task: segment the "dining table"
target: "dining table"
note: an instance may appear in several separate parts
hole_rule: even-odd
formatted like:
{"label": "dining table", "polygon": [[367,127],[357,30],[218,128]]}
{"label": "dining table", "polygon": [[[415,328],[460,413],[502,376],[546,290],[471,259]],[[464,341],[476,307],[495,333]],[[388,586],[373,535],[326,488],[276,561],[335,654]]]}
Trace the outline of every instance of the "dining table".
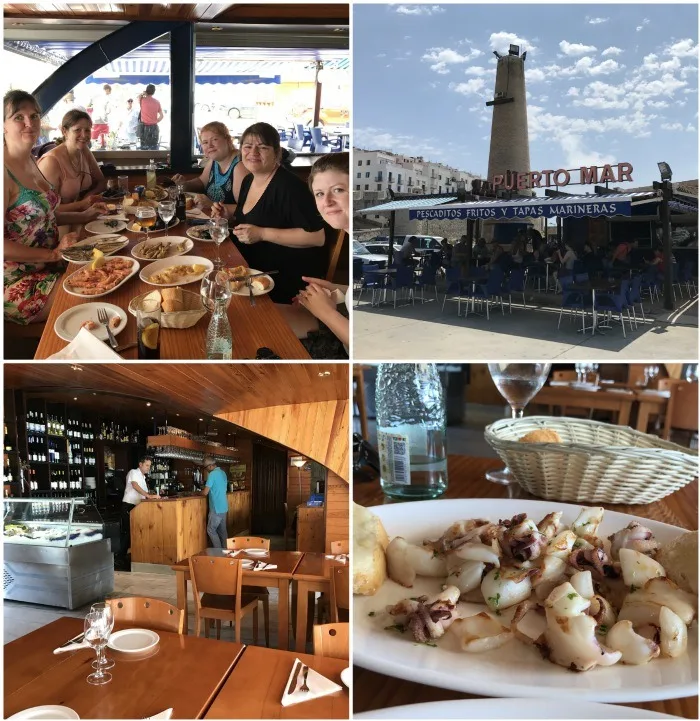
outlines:
{"label": "dining table", "polygon": [[[325,657],[248,645],[229,676],[224,682],[203,719],[349,719],[349,692],[342,682],[340,673],[350,665],[347,660]],[[287,690],[289,678],[296,659],[326,678],[336,683],[342,689],[332,694],[282,707],[280,701]]]}
{"label": "dining table", "polygon": [[[363,712],[400,705],[449,700],[483,698],[478,695],[467,694],[392,677],[355,666],[353,678],[353,712]],[[484,473],[504,467],[500,459],[450,455],[448,459],[449,486],[442,498],[486,498],[501,499],[509,497],[509,487],[487,481]],[[658,501],[645,505],[599,504],[608,510],[629,514],[695,531],[698,529],[698,479]],[[698,719],[698,695],[689,697],[620,704],[690,719]],[[353,501],[366,507],[398,502],[388,498],[383,494],[378,480],[353,484]],[[515,489],[518,498],[540,500],[517,485]]]}
{"label": "dining table", "polygon": [[636,399],[633,391],[626,392],[624,388],[617,392],[609,392],[603,389],[573,387],[572,386],[543,386],[533,398],[531,404],[545,405],[551,408],[556,407],[562,407],[564,414],[567,407],[589,410],[601,410],[610,411],[616,414],[618,425],[629,425],[633,405]]}
{"label": "dining table", "polygon": [[[255,359],[259,348],[269,348],[283,359],[308,359],[310,356],[276,305],[267,294],[256,296],[254,307],[247,295],[233,294],[227,311],[232,333],[233,343],[233,359]],[[136,318],[128,311],[130,300],[158,288],[140,279],[139,272],[153,261],[139,260],[140,270],[123,284],[108,294],[98,298],[87,296],[79,297],[68,293],[64,286],[65,279],[72,273],[81,268],[83,264],[69,263],[66,272],[59,280],[59,285],[34,358],[45,359],[65,348],[69,343],[56,335],[55,324],[61,314],[82,303],[103,301],[126,310],[127,326],[115,337],[122,351],[117,350],[124,359],[138,359]],[[181,329],[160,328],[160,359],[206,359],[206,337],[211,314],[205,313],[193,327]],[[213,261],[216,257],[215,242],[192,239],[195,246],[185,255],[173,258],[173,263],[187,263],[190,256],[204,257]],[[225,267],[249,266],[229,237],[220,247],[221,259]],[[128,239],[128,245],[112,255],[134,257],[130,254],[136,244],[146,240],[145,233],[126,229],[117,232]],[[185,237],[191,223],[187,220],[169,228],[169,237]],[[185,290],[199,294],[201,280],[181,286]],[[148,234],[152,240],[166,239],[164,230]],[[80,240],[93,236],[83,226],[80,231]],[[129,224],[134,222],[133,216],[129,216]]]}
{"label": "dining table", "polygon": [[[289,646],[289,591],[294,571],[302,560],[304,554],[300,552],[271,550],[268,556],[249,555],[243,550],[236,554],[235,560],[244,560],[263,561],[277,567],[270,570],[261,570],[243,569],[242,585],[278,589],[278,647],[285,651]],[[188,617],[187,584],[191,579],[188,557],[171,566],[176,573],[177,607],[185,612],[186,624]],[[231,557],[229,550],[218,548],[206,548],[195,556]]]}

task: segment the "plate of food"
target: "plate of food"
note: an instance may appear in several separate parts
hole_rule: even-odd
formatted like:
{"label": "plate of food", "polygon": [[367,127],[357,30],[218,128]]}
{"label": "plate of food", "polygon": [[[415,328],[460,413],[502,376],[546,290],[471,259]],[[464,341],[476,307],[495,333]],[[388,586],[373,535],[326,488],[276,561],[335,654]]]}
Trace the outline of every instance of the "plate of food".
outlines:
{"label": "plate of food", "polygon": [[106,327],[98,321],[98,309],[104,309],[108,318],[109,326],[113,335],[117,335],[126,327],[127,315],[125,311],[114,304],[99,302],[87,302],[70,308],[63,312],[56,320],[54,330],[58,336],[67,342],[71,342],[82,328],[86,327],[94,336],[103,341],[109,340]]}
{"label": "plate of food", "polygon": [[150,264],[141,270],[140,277],[145,283],[161,287],[168,287],[193,283],[202,279],[205,275],[213,270],[213,263],[208,258],[193,256],[188,256],[189,263],[185,264],[175,259],[166,258]]}
{"label": "plate of food", "polygon": [[124,189],[120,188],[109,188],[103,192],[101,196],[105,201],[123,198],[128,194]]}
{"label": "plate of food", "polygon": [[102,258],[85,265],[63,280],[63,288],[69,294],[80,297],[99,297],[109,294],[122,285],[130,278],[137,273],[140,267],[139,262],[129,256],[112,256],[107,258]]}
{"label": "plate of food", "polygon": [[[165,225],[160,216],[156,216],[155,224],[149,228],[149,234],[165,231]],[[127,230],[146,236],[146,231],[142,226],[138,219],[128,225]],[[168,230],[178,225],[180,222],[179,218],[173,217],[168,225]]]}
{"label": "plate of food", "polygon": [[118,220],[127,221],[128,219],[124,211],[120,213],[116,204],[112,203],[105,203],[106,210],[102,215],[98,216],[97,220]]}
{"label": "plate of food", "polygon": [[238,295],[249,296],[248,282],[255,296],[263,295],[270,292],[275,287],[274,280],[270,276],[265,274],[260,271],[242,266],[231,268],[227,268],[221,271],[227,275],[229,279],[229,285],[232,293]]}
{"label": "plate of food", "polygon": [[125,221],[116,219],[109,219],[105,220],[96,220],[86,224],[85,226],[85,230],[90,233],[100,235],[119,233],[127,228],[127,224]]}
{"label": "plate of food", "polygon": [[192,249],[194,245],[193,241],[185,237],[171,236],[167,237],[162,237],[157,240],[144,241],[136,245],[131,252],[134,257],[140,260],[147,260],[151,261],[183,255],[187,253]]}
{"label": "plate of food", "polygon": [[697,532],[621,513],[554,502],[511,499],[458,499],[408,503],[370,508],[354,507],[354,663],[377,672],[456,691],[493,696],[545,697],[574,703],[579,700],[622,703],[684,697],[697,694]]}
{"label": "plate of food", "polygon": [[80,264],[93,261],[95,257],[94,251],[97,250],[103,255],[108,256],[120,250],[126,246],[129,241],[127,237],[119,234],[108,234],[84,239],[67,248],[62,251],[62,257],[67,261]]}
{"label": "plate of food", "polygon": [[157,209],[158,205],[158,201],[154,199],[139,198],[137,193],[133,195],[135,196],[126,198],[123,200],[124,213],[134,214],[136,212],[136,208],[141,207],[149,207]]}
{"label": "plate of food", "polygon": [[209,225],[198,225],[187,228],[186,235],[193,240],[207,242],[213,242]]}

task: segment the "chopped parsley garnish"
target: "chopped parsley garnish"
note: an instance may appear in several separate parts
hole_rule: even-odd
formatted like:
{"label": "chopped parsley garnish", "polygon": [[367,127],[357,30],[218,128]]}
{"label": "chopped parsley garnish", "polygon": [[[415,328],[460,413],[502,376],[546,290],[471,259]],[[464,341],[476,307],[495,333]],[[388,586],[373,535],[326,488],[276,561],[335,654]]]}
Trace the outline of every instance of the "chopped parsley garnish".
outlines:
{"label": "chopped parsley garnish", "polygon": [[496,572],[494,575],[494,579],[497,580],[500,578],[500,573],[501,572],[497,571]]}
{"label": "chopped parsley garnish", "polygon": [[638,587],[634,585],[631,585],[630,588],[630,593],[634,593],[637,589],[638,591]]}
{"label": "chopped parsley garnish", "polygon": [[500,600],[500,593],[498,593],[493,597],[488,597],[487,601],[492,602],[492,606],[498,607]]}
{"label": "chopped parsley garnish", "polygon": [[437,644],[433,643],[426,642],[424,645],[432,647],[437,647]]}
{"label": "chopped parsley garnish", "polygon": [[581,541],[579,540],[577,540],[573,543],[572,547],[573,549],[581,547],[583,545]]}
{"label": "chopped parsley garnish", "polygon": [[432,558],[435,558],[439,556],[439,551],[437,550],[433,550]]}
{"label": "chopped parsley garnish", "polygon": [[393,630],[397,631],[401,633],[405,633],[406,627],[402,624],[397,623],[386,627],[385,628],[384,630]]}
{"label": "chopped parsley garnish", "polygon": [[567,594],[567,598],[570,600],[573,600],[578,595],[576,592],[572,592],[574,593]]}
{"label": "chopped parsley garnish", "polygon": [[376,612],[374,611],[370,611],[368,614],[368,616],[372,617],[376,615]]}
{"label": "chopped parsley garnish", "polygon": [[598,627],[597,632],[599,635],[603,635],[607,634],[608,630],[608,629],[607,625],[602,624]]}

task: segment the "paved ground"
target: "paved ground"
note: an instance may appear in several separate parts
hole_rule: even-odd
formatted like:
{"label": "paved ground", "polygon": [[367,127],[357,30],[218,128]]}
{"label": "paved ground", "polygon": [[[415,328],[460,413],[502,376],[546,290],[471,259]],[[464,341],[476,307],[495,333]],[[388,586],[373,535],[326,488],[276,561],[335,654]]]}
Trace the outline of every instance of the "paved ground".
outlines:
{"label": "paved ground", "polygon": [[617,323],[604,334],[576,333],[581,324],[580,315],[576,325],[565,313],[558,331],[559,296],[552,294],[526,295],[528,308],[523,308],[521,295],[515,296],[511,314],[506,305],[503,317],[498,306],[491,305],[491,319],[470,314],[467,318],[457,316],[457,300],[450,298],[441,313],[443,296],[426,295],[425,304],[417,299],[415,305],[383,306],[372,308],[369,303],[370,294],[365,292],[361,306],[353,308],[354,357],[356,361],[389,360],[414,360],[471,361],[505,359],[572,361],[635,360],[698,360],[698,297],[689,298],[685,289],[684,298],[678,298],[675,312],[664,311],[662,303],[655,303],[650,310],[648,299],[645,303],[646,321],[630,331],[626,323],[627,338],[623,338],[622,329]]}

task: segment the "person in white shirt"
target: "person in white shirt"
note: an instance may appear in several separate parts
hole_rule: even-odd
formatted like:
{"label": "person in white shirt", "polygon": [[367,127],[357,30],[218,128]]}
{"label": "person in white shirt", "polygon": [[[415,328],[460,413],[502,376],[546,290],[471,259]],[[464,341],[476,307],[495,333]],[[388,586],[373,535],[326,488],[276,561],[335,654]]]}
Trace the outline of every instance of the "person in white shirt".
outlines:
{"label": "person in white shirt", "polygon": [[130,513],[143,499],[158,499],[157,495],[150,494],[146,482],[145,477],[150,471],[152,462],[149,457],[144,456],[139,459],[138,468],[130,470],[126,478],[126,484],[122,502],[121,551],[123,556],[127,555],[130,545]]}

